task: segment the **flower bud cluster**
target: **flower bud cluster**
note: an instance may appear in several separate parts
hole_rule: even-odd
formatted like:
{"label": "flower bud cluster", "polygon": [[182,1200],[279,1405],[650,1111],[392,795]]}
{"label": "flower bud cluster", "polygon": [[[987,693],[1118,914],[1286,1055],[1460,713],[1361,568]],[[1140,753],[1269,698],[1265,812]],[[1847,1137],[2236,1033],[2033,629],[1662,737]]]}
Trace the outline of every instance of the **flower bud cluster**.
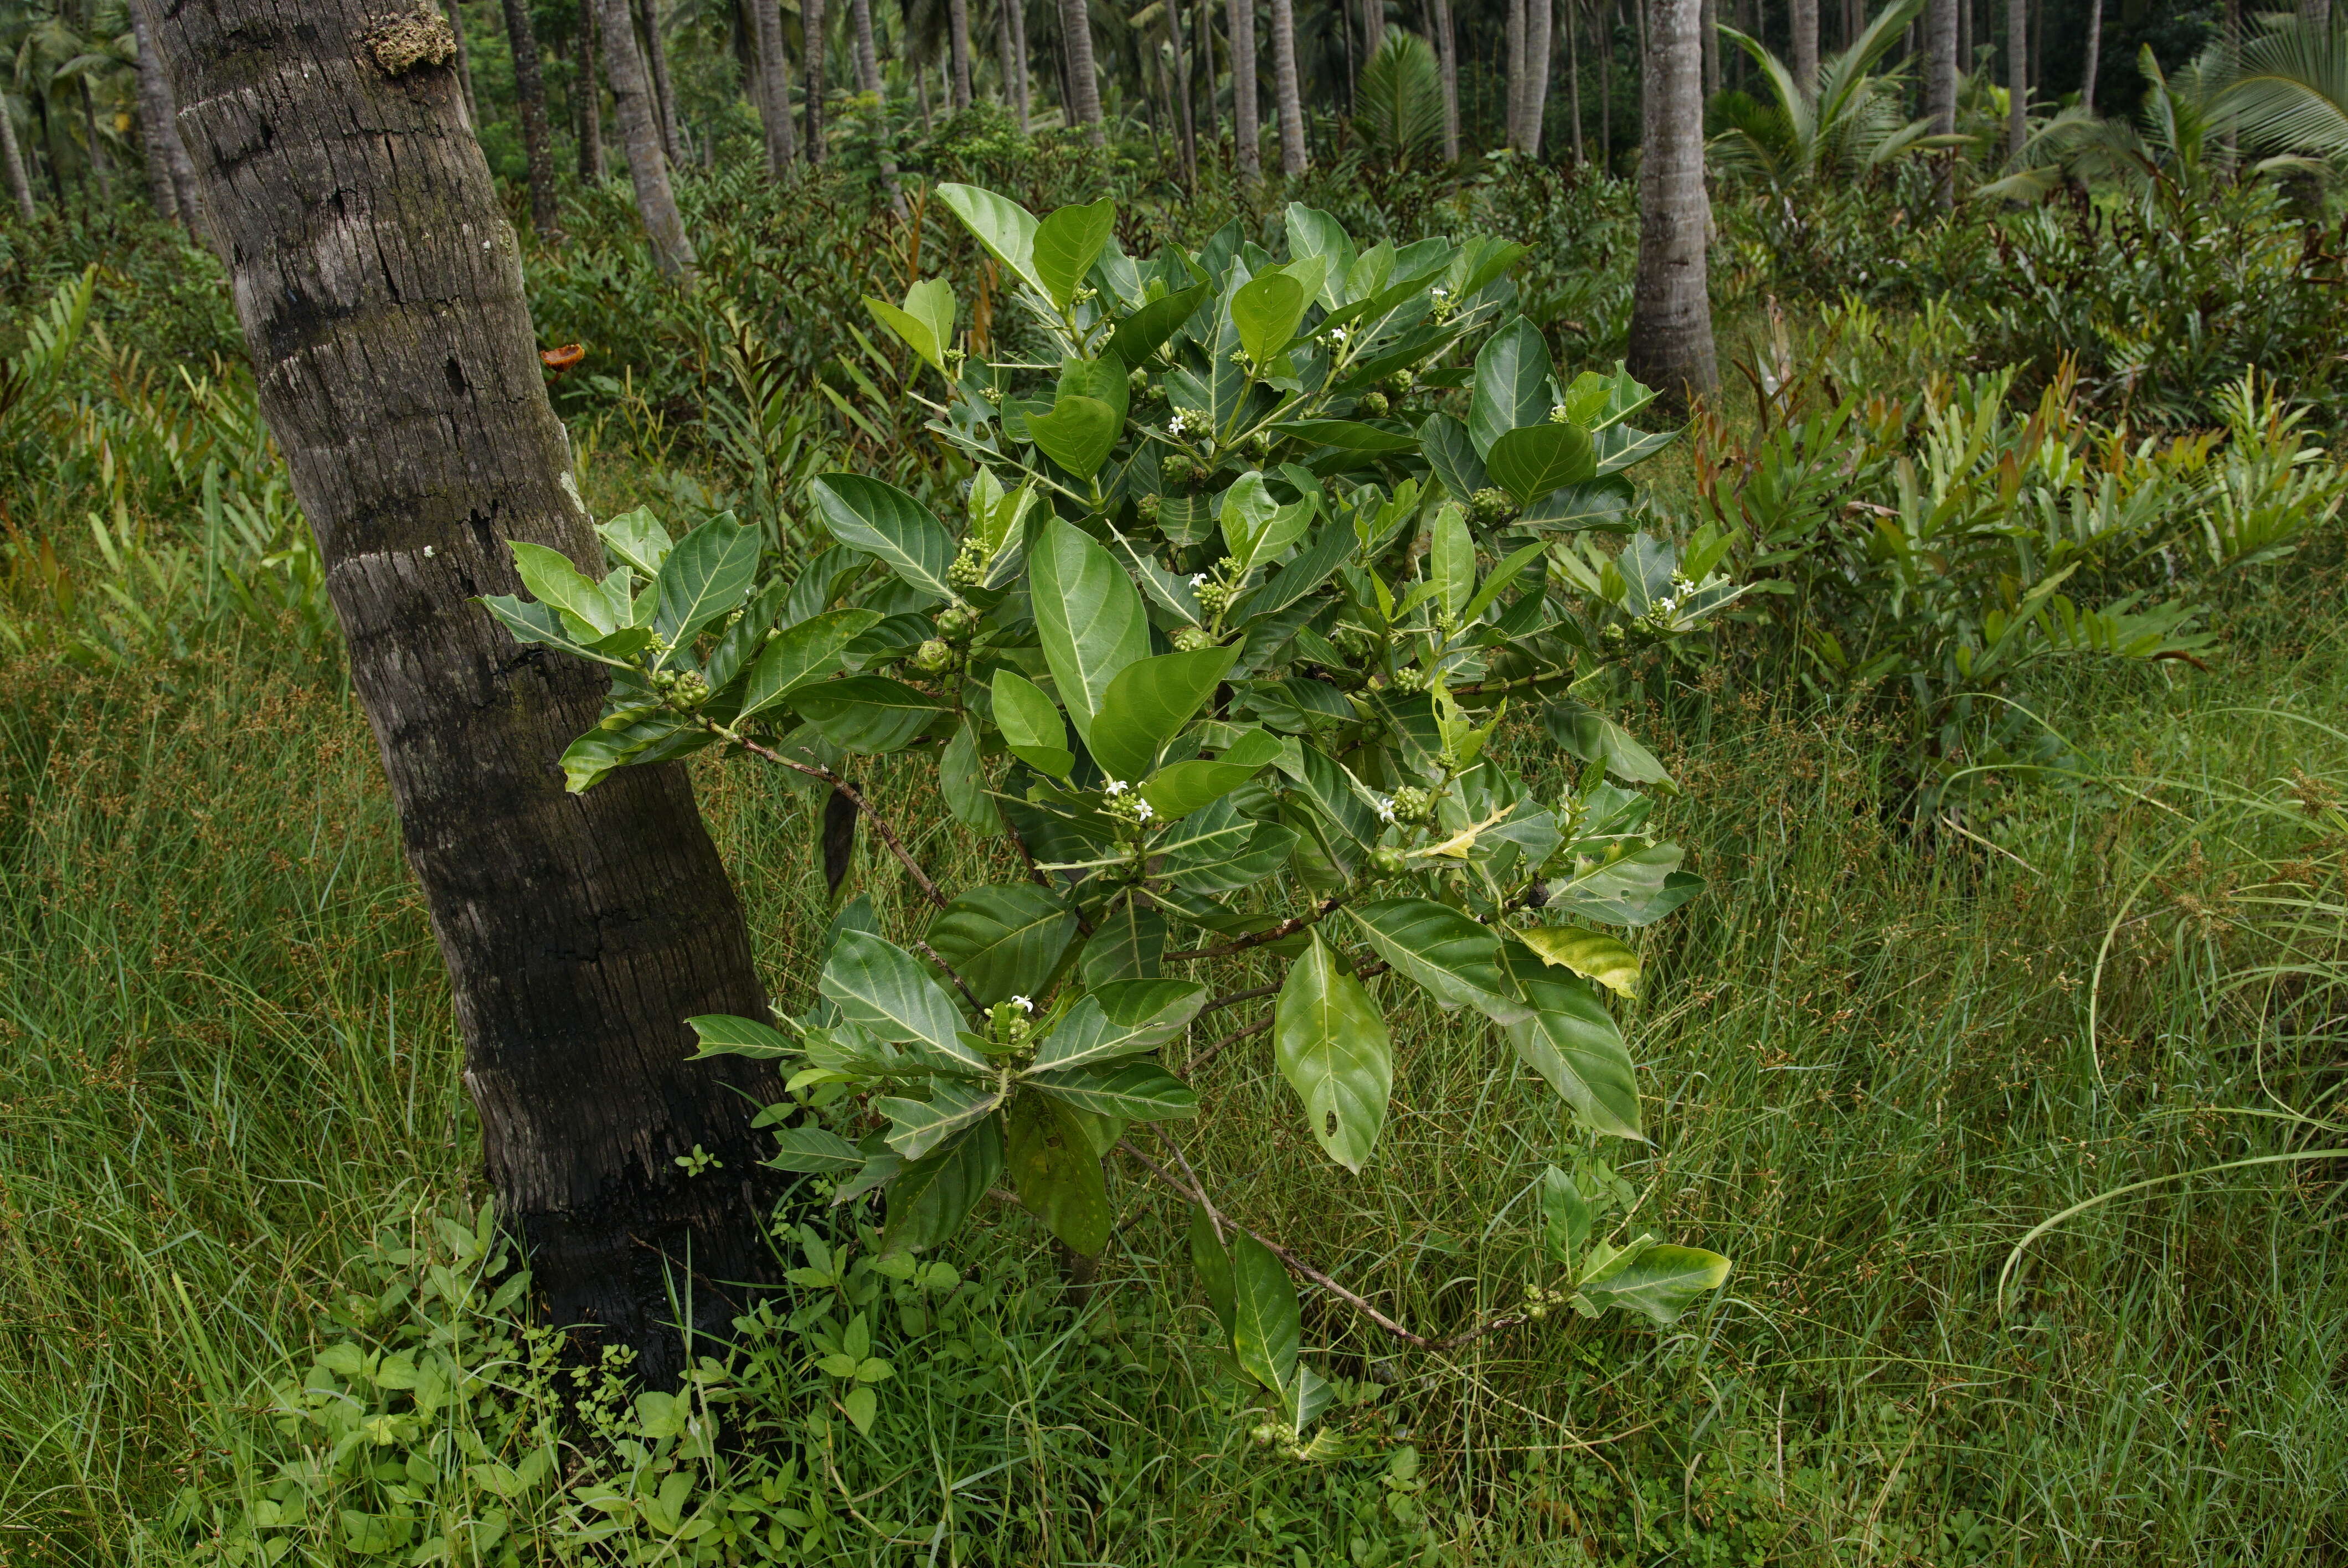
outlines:
{"label": "flower bud cluster", "polygon": [[948,582],[958,589],[978,587],[984,580],[987,564],[983,546],[974,538],[965,538],[948,570]]}
{"label": "flower bud cluster", "polygon": [[1394,821],[1409,825],[1422,824],[1432,818],[1436,798],[1426,789],[1414,785],[1403,785],[1395,792],[1388,804]]}
{"label": "flower bud cluster", "polygon": [[1153,807],[1131,785],[1121,780],[1109,779],[1104,784],[1105,807],[1111,815],[1137,826],[1148,824],[1156,815]]}

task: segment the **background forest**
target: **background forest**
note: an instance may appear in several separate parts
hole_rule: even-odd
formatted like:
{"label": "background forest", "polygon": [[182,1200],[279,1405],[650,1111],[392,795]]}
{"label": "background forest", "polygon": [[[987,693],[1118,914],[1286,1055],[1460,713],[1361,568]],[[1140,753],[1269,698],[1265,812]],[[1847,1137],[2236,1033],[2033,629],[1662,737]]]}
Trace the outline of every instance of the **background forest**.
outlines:
{"label": "background forest", "polygon": [[[1611,933],[1567,967],[1623,1060],[1627,1102],[1546,1068],[1379,946],[1392,1104],[1369,1131],[1303,1120],[1271,1009],[1294,952],[1267,915],[1210,954],[1215,1001],[1166,1060],[1197,1120],[1107,1154],[1098,1264],[1076,1264],[1065,1217],[996,1184],[953,1239],[907,1255],[836,1153],[884,1125],[865,1081],[815,1056],[755,1126],[791,1183],[760,1227],[780,1279],[727,1327],[662,1352],[565,1342],[498,1216],[460,1023],[313,533],[263,413],[220,240],[143,5],[0,4],[0,1564],[734,1563],[1239,1564],[2279,1563],[2348,1562],[2348,1260],[2342,1257],[2348,765],[2341,388],[2348,267],[2348,36],[2321,0],[2287,14],[2145,0],[1647,0],[793,3],[471,0],[415,14],[418,56],[453,77],[510,223],[573,481],[630,585],[687,539],[739,538],[760,563],[761,609],[898,556],[836,480],[885,480],[957,532],[954,588],[980,585],[1025,515],[957,435],[982,361],[1046,388],[1093,283],[1321,270],[1445,236],[1463,336],[1330,415],[1216,456],[1262,467],[1255,521],[1167,467],[1121,516],[1298,567],[1268,518],[1315,505],[1426,613],[1433,646],[1492,628],[1486,729],[1440,731],[1654,875],[1578,895]],[[712,745],[686,764],[778,1015],[838,1021],[840,945],[938,930],[923,894],[1007,876],[983,787],[1048,778],[1052,735],[987,740],[977,797],[929,748],[846,743],[814,706],[778,748],[856,784],[911,846],[843,835],[829,787]],[[1384,700],[1339,676],[1372,645],[1324,615],[1249,669],[1258,733],[1316,742]],[[1671,1311],[1593,1313],[1588,1241],[1649,1228],[1732,1266]],[[1530,365],[1517,436],[1589,428],[1591,487],[1521,483],[1477,421],[1501,342]],[[963,187],[1046,214],[1115,203],[1063,298],[985,238]],[[850,614],[868,671],[976,670],[901,568]],[[1641,248],[1671,224],[1700,257],[1701,365],[1641,343]],[[1244,1226],[1283,1247],[1292,1337],[1273,1376],[1232,1328]],[[1221,560],[1135,566],[1175,654],[1199,651]],[[1642,151],[1673,121],[1704,128],[1698,201],[1642,215]],[[1134,427],[1174,398],[1180,337],[1132,371]],[[1303,356],[1348,304],[1334,281],[1276,338]],[[1311,852],[1217,885],[1327,886]],[[1356,754],[1352,813],[1412,811]],[[665,1325],[708,1323],[687,1269],[666,1276]],[[673,1181],[734,1180],[695,1143]],[[1275,376],[1234,311],[1241,363]]]}

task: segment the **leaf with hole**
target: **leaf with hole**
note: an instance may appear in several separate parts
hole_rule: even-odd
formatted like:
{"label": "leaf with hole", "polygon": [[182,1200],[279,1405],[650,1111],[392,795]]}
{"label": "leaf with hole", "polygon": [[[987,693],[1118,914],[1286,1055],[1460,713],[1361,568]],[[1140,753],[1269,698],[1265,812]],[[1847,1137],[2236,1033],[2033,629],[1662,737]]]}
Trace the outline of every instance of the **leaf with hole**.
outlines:
{"label": "leaf with hole", "polygon": [[1274,1014],[1274,1057],[1279,1069],[1303,1102],[1308,1128],[1330,1158],[1357,1174],[1368,1158],[1383,1127],[1393,1081],[1393,1053],[1385,1020],[1365,987],[1315,928],[1307,949],[1293,964],[1279,995]]}

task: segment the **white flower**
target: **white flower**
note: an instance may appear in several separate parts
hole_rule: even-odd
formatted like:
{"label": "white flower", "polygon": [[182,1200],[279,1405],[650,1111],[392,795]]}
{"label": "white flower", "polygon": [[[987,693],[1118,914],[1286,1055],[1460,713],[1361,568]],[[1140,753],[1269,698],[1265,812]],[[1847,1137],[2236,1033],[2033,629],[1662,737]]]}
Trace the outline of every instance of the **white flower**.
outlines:
{"label": "white flower", "polygon": [[1349,333],[1346,328],[1340,326],[1331,330],[1329,335],[1332,342],[1342,344],[1349,340]]}
{"label": "white flower", "polygon": [[1376,813],[1381,821],[1391,824],[1395,820],[1393,801],[1389,798],[1379,801]]}
{"label": "white flower", "polygon": [[1026,996],[1014,996],[1010,999],[1011,1005],[1015,1006],[1025,1012],[1032,1013],[1034,1009],[1033,1003]]}
{"label": "white flower", "polygon": [[1153,809],[1146,800],[1137,799],[1134,809],[1137,818],[1143,821],[1150,819],[1154,815]]}
{"label": "white flower", "polygon": [[1200,572],[1192,575],[1189,580],[1189,585],[1195,588],[1204,585],[1209,580],[1207,573]]}
{"label": "white flower", "polygon": [[1169,434],[1181,435],[1187,427],[1188,420],[1187,411],[1178,409],[1173,411],[1169,420],[1168,426]]}
{"label": "white flower", "polygon": [[1123,794],[1129,787],[1123,780],[1110,779],[1104,784],[1104,794],[1112,798]]}
{"label": "white flower", "polygon": [[1447,287],[1440,285],[1435,285],[1430,292],[1433,298],[1439,301],[1449,297],[1450,291]]}

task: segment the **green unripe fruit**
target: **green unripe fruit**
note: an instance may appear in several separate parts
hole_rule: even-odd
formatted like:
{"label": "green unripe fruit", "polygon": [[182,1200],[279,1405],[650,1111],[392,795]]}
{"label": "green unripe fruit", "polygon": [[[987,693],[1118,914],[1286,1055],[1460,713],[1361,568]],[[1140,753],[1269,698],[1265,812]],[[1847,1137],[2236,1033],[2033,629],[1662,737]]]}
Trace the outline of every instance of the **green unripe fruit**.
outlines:
{"label": "green unripe fruit", "polygon": [[1175,651],[1181,652],[1197,651],[1214,645],[1213,640],[1202,627],[1186,625],[1175,630],[1170,640]]}
{"label": "green unripe fruit", "polygon": [[1405,856],[1400,849],[1391,846],[1381,846],[1372,851],[1372,863],[1380,875],[1390,876],[1400,875],[1406,868]]}
{"label": "green unripe fruit", "polygon": [[1157,494],[1140,496],[1136,504],[1137,514],[1146,522],[1155,522],[1160,514],[1162,499]]}
{"label": "green unripe fruit", "polygon": [[1427,791],[1416,785],[1405,785],[1395,791],[1391,801],[1391,809],[1397,821],[1414,823],[1425,821],[1432,814],[1434,800]]}
{"label": "green unripe fruit", "polygon": [[1360,401],[1360,411],[1367,417],[1383,417],[1390,412],[1390,401],[1384,393],[1374,391],[1364,395]]}
{"label": "green unripe fruit", "polygon": [[915,669],[924,673],[934,674],[944,671],[953,662],[953,651],[945,641],[934,638],[922,641],[910,661]]}
{"label": "green unripe fruit", "polygon": [[950,641],[964,641],[975,630],[980,619],[979,612],[968,604],[957,602],[942,610],[934,619],[940,635]]}

